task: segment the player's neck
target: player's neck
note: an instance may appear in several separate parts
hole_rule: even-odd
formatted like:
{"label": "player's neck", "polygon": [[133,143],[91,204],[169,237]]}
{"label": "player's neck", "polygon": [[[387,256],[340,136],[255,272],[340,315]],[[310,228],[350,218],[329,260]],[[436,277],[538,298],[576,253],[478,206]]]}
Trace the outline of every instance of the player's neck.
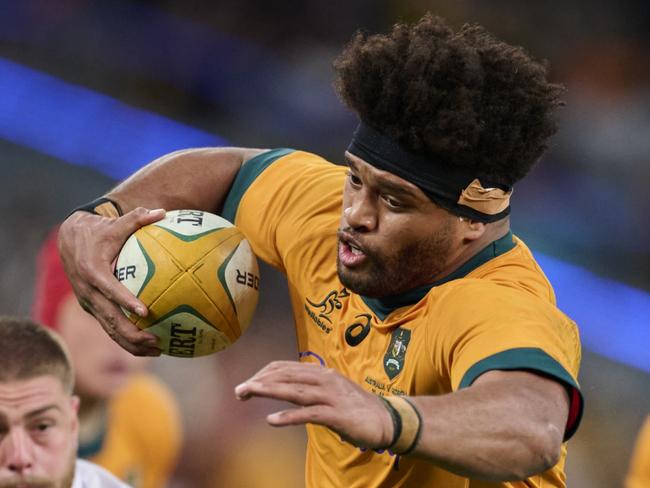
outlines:
{"label": "player's neck", "polygon": [[434,282],[442,280],[455,271],[484,249],[490,244],[506,235],[510,230],[509,217],[502,220],[485,226],[485,232],[477,239],[463,242],[461,246],[451,255],[445,267],[434,278]]}

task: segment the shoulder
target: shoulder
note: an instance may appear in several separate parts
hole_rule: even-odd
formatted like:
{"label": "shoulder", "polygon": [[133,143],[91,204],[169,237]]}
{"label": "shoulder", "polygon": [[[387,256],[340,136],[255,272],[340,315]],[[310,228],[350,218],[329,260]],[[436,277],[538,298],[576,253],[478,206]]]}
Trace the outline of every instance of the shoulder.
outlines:
{"label": "shoulder", "polygon": [[437,316],[446,316],[448,324],[454,324],[453,328],[465,329],[472,326],[495,327],[523,334],[531,333],[533,329],[540,328],[549,332],[553,331],[565,340],[578,345],[579,339],[576,324],[568,317],[552,302],[511,283],[494,281],[487,279],[464,278],[442,285],[438,299],[431,302]]}
{"label": "shoulder", "polygon": [[128,486],[113,475],[103,468],[93,463],[77,458],[75,466],[75,474],[72,488],[128,488]]}
{"label": "shoulder", "polygon": [[332,164],[323,157],[312,152],[290,148],[276,148],[263,151],[246,160],[243,166],[247,166],[251,167],[256,166],[267,166],[276,162],[290,162],[297,164],[311,163],[324,164]]}
{"label": "shoulder", "polygon": [[345,168],[328,161],[322,157],[309,152],[285,148],[266,151],[248,160],[241,168],[227,196],[222,213],[224,217],[233,222],[238,211],[240,203],[245,200],[254,205],[268,205],[272,200],[286,202],[295,202],[310,195],[321,195],[330,198],[341,192],[343,179],[345,175]]}
{"label": "shoulder", "polygon": [[429,310],[446,323],[454,324],[453,328],[464,328],[473,323],[485,321],[488,317],[493,320],[515,313],[516,310],[525,309],[539,304],[530,304],[530,297],[520,290],[487,279],[467,278],[461,278],[441,285],[429,301]]}
{"label": "shoulder", "polygon": [[245,184],[250,184],[263,174],[271,171],[276,172],[290,172],[292,178],[298,178],[303,172],[314,173],[326,173],[330,172],[339,173],[346,171],[343,166],[337,165],[316,154],[309,152],[286,148],[281,149],[274,149],[261,153],[247,161],[242,167],[235,182],[235,186]]}
{"label": "shoulder", "polygon": [[440,304],[446,308],[453,307],[454,304],[471,313],[475,312],[478,309],[484,308],[486,304],[496,304],[509,306],[511,305],[516,306],[531,299],[523,293],[523,291],[500,282],[482,278],[461,278],[441,285],[439,290]]}
{"label": "shoulder", "polygon": [[549,281],[530,250],[522,240],[513,235],[513,248],[495,257],[470,273],[468,277],[478,278],[529,293],[555,305],[555,294]]}

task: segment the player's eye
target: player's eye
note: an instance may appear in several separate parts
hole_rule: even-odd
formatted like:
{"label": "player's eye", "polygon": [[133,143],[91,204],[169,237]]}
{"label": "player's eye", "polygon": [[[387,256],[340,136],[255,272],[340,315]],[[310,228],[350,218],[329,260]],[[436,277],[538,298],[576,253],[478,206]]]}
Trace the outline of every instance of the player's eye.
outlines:
{"label": "player's eye", "polygon": [[54,421],[44,420],[43,421],[39,421],[34,423],[32,426],[32,430],[38,434],[42,434],[48,432],[54,425]]}
{"label": "player's eye", "polygon": [[360,187],[362,184],[362,182],[360,178],[354,174],[348,170],[347,175],[351,185],[356,188]]}
{"label": "player's eye", "polygon": [[393,197],[389,195],[383,195],[382,198],[388,207],[395,210],[401,209],[405,206],[400,201]]}

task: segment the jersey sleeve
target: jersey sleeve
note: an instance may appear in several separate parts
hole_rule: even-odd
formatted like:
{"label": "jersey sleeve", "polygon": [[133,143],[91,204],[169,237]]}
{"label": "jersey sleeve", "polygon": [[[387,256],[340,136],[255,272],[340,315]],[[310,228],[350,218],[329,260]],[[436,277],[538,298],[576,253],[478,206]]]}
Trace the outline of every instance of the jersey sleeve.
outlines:
{"label": "jersey sleeve", "polygon": [[571,437],[577,429],[582,415],[583,401],[577,380],[581,353],[580,342],[576,325],[551,304],[525,292],[482,280],[466,280],[462,285],[453,286],[446,292],[445,309],[440,311],[445,317],[444,323],[453,324],[447,331],[434,328],[430,338],[430,348],[443,356],[453,390],[469,387],[482,374],[491,370],[525,370],[535,372],[558,381],[566,387],[569,394],[570,408],[565,434],[565,440]]}
{"label": "jersey sleeve", "polygon": [[[308,257],[314,246],[323,245],[323,236],[335,237],[337,224],[341,206],[341,197],[345,168],[333,164],[314,154],[288,149],[276,149],[262,154],[246,162],[239,172],[225,201],[222,216],[235,224],[244,234],[258,257],[286,273],[289,261],[307,266],[313,260]],[[336,252],[334,243],[331,251]]]}

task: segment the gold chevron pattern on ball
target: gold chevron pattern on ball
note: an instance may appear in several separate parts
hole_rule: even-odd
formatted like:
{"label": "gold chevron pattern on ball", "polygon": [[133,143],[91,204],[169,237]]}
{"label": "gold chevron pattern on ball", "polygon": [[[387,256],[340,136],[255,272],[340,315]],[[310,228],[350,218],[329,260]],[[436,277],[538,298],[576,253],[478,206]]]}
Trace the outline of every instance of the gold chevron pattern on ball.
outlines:
{"label": "gold chevron pattern on ball", "polygon": [[225,219],[207,213],[192,211],[203,228],[192,228],[179,217],[179,211],[169,212],[165,220],[142,228],[133,234],[120,253],[116,268],[116,275],[150,310],[146,318],[126,313],[139,328],[148,330],[160,337],[163,352],[174,356],[191,357],[212,353],[227,347],[239,338],[250,322],[257,302],[259,275],[257,262],[244,235]]}

